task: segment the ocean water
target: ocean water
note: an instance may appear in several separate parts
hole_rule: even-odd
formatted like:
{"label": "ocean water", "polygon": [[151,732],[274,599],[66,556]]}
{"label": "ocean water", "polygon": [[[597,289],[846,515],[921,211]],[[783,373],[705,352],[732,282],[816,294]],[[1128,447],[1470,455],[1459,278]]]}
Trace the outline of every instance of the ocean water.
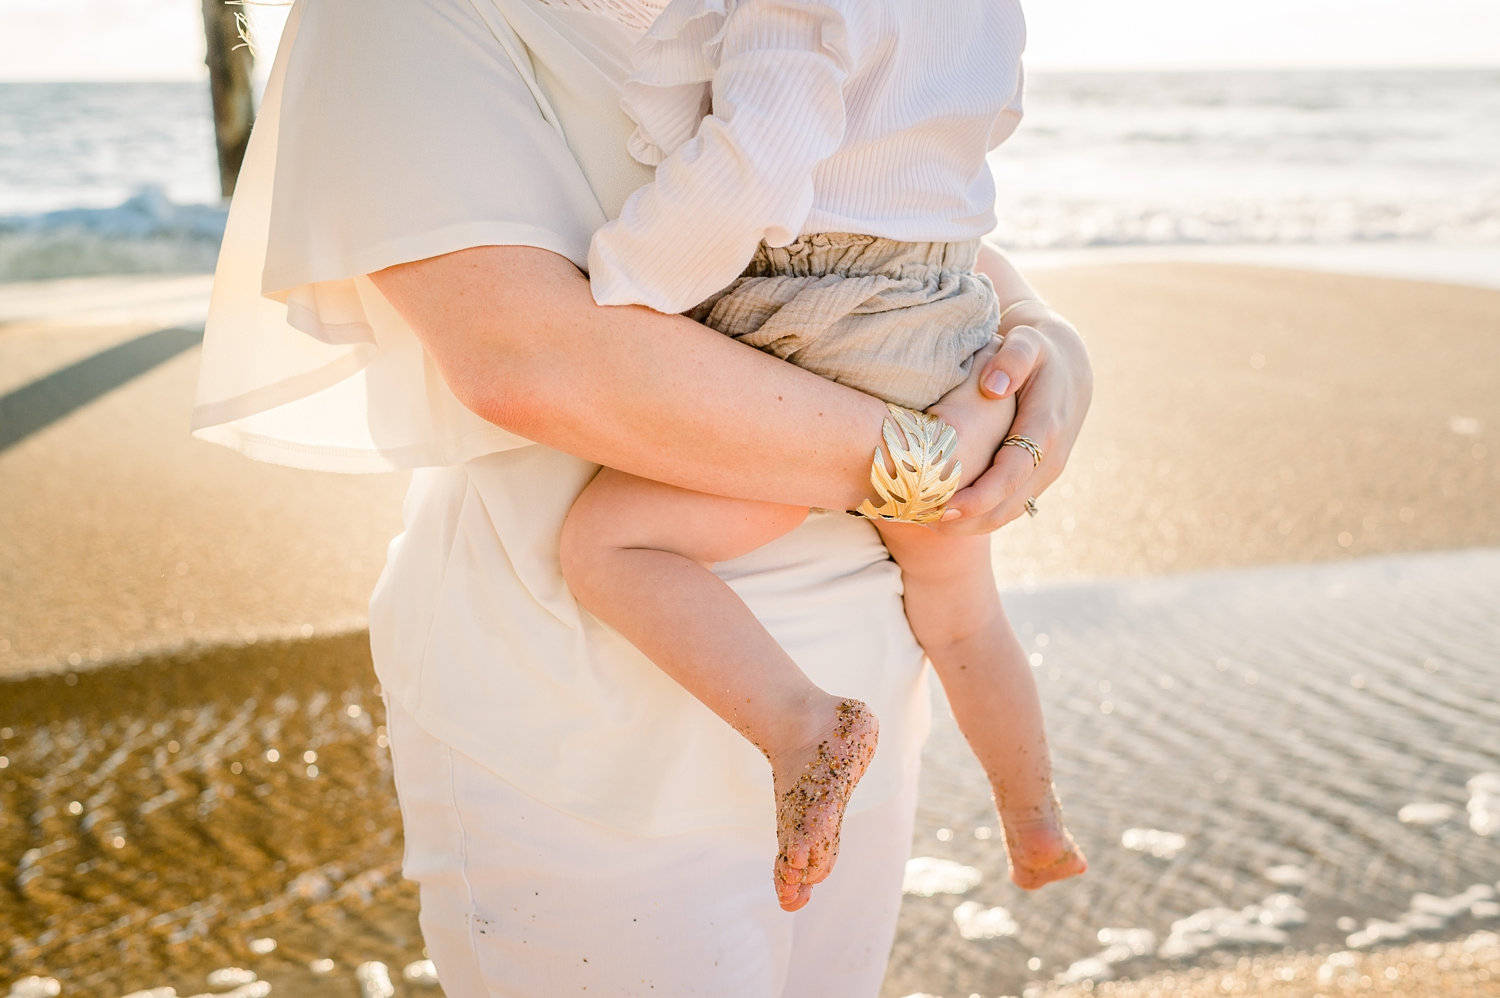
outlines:
{"label": "ocean water", "polygon": [[1366,948],[1457,935],[1500,923],[1500,608],[1500,550],[1476,549],[1303,566],[1275,566],[1140,580],[1061,584],[1006,596],[1009,613],[1029,653],[1046,712],[1058,788],[1071,828],[1091,861],[1087,875],[1027,894],[1011,886],[983,776],[944,710],[926,748],[914,854],[886,995],[1024,995],[1045,983],[1102,981],[1191,966],[1225,966],[1246,955]]}
{"label": "ocean water", "polygon": [[[1188,967],[1223,967],[1246,955],[1371,948],[1404,941],[1450,939],[1500,924],[1500,663],[1500,548],[1144,579],[1061,584],[1006,596],[1043,698],[1059,788],[1072,829],[1091,861],[1088,875],[1028,894],[1011,885],[985,779],[940,701],[926,750],[914,843],[884,996],[1033,996],[1047,982],[1108,980]],[[0,901],[0,988],[26,974],[59,978],[63,995],[120,995],[162,985],[197,994],[209,973],[234,966],[257,974],[287,998],[351,994],[366,962],[421,969],[414,887],[399,880],[401,848],[382,711],[361,632],[302,641],[223,645],[121,668],[39,678],[4,688],[0,711],[0,840],[16,863]],[[400,996],[436,993],[402,981]]]}
{"label": "ocean water", "polygon": [[[1031,251],[1130,246],[1411,244],[1495,248],[1500,239],[1500,70],[1346,71],[1182,73],[1032,73],[1027,83],[1027,117],[1017,135],[991,157],[999,191],[998,241],[1009,247]],[[0,83],[0,281],[83,274],[206,270],[212,266],[226,211],[219,199],[207,86],[199,83]]]}
{"label": "ocean water", "polygon": [[1464,244],[1500,241],[1500,70],[1427,72],[1401,71],[1037,74],[1028,83],[1026,119],[1014,138],[991,156],[1000,192],[999,242],[1016,248],[1043,249],[1094,246],[1179,244],[1354,243],[1398,240]]}

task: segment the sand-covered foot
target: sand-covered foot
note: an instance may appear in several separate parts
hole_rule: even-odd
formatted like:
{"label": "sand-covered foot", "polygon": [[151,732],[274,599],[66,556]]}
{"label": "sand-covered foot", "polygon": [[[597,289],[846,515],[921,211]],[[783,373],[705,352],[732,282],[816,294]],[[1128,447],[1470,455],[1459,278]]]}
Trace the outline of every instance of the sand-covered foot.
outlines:
{"label": "sand-covered foot", "polygon": [[1084,873],[1087,868],[1086,858],[1064,826],[1060,806],[1054,797],[1041,807],[1000,812],[1010,861],[1012,881],[1025,890],[1035,890],[1047,884]]}
{"label": "sand-covered foot", "polygon": [[816,738],[799,747],[771,757],[777,802],[778,856],[772,873],[780,905],[787,911],[796,911],[809,901],[811,887],[829,876],[837,856],[842,819],[851,794],[873,757],[878,737],[878,721],[866,705],[853,699],[837,702],[827,725]]}

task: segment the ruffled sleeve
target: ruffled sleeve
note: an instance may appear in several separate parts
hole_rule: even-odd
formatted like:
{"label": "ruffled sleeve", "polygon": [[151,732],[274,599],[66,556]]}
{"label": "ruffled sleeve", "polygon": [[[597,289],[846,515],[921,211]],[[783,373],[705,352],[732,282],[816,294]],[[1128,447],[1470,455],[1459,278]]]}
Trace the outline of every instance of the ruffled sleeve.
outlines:
{"label": "ruffled sleeve", "polygon": [[[667,151],[652,142],[649,154],[665,150],[653,181],[630,196],[618,217],[595,233],[587,262],[595,301],[605,305],[640,304],[668,313],[685,311],[737,277],[761,241],[784,246],[798,235],[813,203],[812,168],[839,148],[846,122],[842,88],[855,64],[842,5],[794,0],[754,0],[729,7],[721,22],[711,8],[676,27],[659,65],[645,71],[673,94],[712,61],[712,109],[686,140]],[[662,114],[669,140],[685,132],[686,105],[674,103],[674,115]]]}
{"label": "ruffled sleeve", "polygon": [[628,151],[638,162],[656,167],[666,156],[692,138],[701,120],[710,112],[711,84],[731,0],[689,0],[668,5],[636,45],[632,54],[635,67],[622,88],[621,108],[637,125],[628,142]]}

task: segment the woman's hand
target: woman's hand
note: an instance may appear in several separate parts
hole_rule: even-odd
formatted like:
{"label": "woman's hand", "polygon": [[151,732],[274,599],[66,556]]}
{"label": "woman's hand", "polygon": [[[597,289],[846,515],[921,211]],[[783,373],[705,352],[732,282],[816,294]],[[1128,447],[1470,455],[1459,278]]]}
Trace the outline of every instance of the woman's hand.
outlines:
{"label": "woman's hand", "polygon": [[[1016,408],[1008,434],[1024,436],[1038,444],[1044,459],[1034,468],[1030,451],[1020,446],[999,447],[987,469],[969,486],[959,491],[948,505],[949,516],[933,529],[956,533],[990,532],[1024,513],[1026,500],[1040,495],[1062,472],[1080,430],[1092,397],[1092,370],[1081,337],[1068,321],[1041,303],[1020,306],[1014,313],[1017,323],[1004,331],[1004,344],[987,359],[977,358],[979,389],[991,399],[1014,399]],[[965,426],[956,425],[962,439]],[[960,425],[967,420],[954,413]]]}
{"label": "woman's hand", "polygon": [[971,486],[990,468],[996,452],[1009,432],[1016,410],[1014,395],[997,400],[984,391],[980,381],[990,372],[990,364],[1002,344],[997,336],[992,342],[974,355],[967,377],[926,411],[940,418],[956,431],[958,443],[955,456],[961,467],[959,484],[961,489]]}

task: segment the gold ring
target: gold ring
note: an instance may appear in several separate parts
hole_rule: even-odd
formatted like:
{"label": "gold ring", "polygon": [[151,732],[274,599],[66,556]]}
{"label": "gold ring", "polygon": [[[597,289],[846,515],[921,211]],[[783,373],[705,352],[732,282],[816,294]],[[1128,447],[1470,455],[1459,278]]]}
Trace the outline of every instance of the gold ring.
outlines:
{"label": "gold ring", "polygon": [[1024,510],[1029,517],[1035,517],[1038,512],[1038,507],[1034,497],[1028,497],[1024,504]]}
{"label": "gold ring", "polygon": [[1031,455],[1033,462],[1033,468],[1039,466],[1043,459],[1043,451],[1037,443],[1028,437],[1021,435],[1010,435],[1003,440],[1001,446],[1018,446],[1023,448]]}

